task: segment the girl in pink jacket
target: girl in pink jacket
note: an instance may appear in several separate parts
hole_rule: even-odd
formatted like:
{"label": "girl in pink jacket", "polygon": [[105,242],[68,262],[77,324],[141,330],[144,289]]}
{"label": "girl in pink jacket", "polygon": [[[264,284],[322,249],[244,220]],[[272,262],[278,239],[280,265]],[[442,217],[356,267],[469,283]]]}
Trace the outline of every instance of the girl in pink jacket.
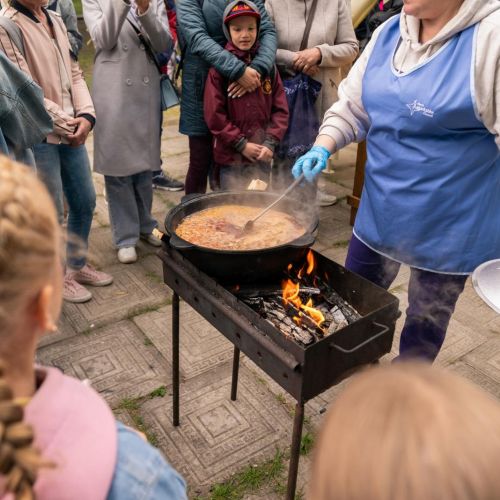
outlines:
{"label": "girl in pink jacket", "polygon": [[60,250],[61,235],[55,210],[47,191],[30,170],[0,155],[0,430],[0,469],[4,475],[0,476],[0,498],[33,498],[32,493],[39,500],[157,499],[186,499],[184,481],[166,462],[160,453],[141,438],[138,433],[115,421],[112,411],[94,390],[53,368],[35,367],[34,360],[37,343],[46,332],[55,331],[61,308],[63,277]]}

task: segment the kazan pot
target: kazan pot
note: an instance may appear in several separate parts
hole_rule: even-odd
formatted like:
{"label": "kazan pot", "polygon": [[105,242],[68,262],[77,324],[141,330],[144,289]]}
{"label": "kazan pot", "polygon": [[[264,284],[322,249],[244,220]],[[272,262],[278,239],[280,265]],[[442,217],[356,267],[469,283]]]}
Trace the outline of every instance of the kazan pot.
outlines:
{"label": "kazan pot", "polygon": [[[221,283],[229,285],[233,285],[270,282],[274,278],[279,277],[289,264],[303,261],[309,248],[314,243],[319,222],[317,212],[309,216],[307,224],[302,218],[297,216],[298,220],[304,223],[307,229],[303,235],[296,239],[282,245],[254,250],[228,250],[214,249],[198,246],[179,237],[176,233],[176,228],[184,218],[199,211],[216,206],[232,204],[264,208],[270,204],[279,197],[279,193],[256,191],[245,191],[241,192],[227,191],[220,191],[207,194],[187,195],[179,204],[168,212],[165,222],[165,228],[170,245],[181,253],[197,267],[204,272]],[[306,213],[312,209],[295,198],[284,198],[274,209],[294,214]]]}

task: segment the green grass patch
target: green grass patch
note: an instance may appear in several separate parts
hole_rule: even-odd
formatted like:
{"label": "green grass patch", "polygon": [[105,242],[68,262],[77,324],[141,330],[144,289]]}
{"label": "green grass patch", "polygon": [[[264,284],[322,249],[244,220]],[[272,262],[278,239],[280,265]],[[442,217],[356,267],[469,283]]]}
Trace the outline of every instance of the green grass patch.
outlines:
{"label": "green grass patch", "polygon": [[162,398],[167,394],[167,390],[166,386],[163,385],[154,390],[149,394],[149,398],[151,399],[160,397]]}
{"label": "green grass patch", "polygon": [[117,409],[125,410],[130,412],[134,411],[138,411],[140,407],[139,399],[137,398],[125,398],[120,401],[120,402],[117,407]]}
{"label": "green grass patch", "polygon": [[350,239],[346,239],[348,240],[343,240],[333,243],[332,247],[333,246],[335,248],[347,248],[350,242]]}
{"label": "green grass patch", "polygon": [[271,459],[257,466],[248,466],[227,481],[213,486],[208,499],[213,500],[241,500],[245,494],[259,490],[263,486],[270,485],[274,488],[282,488],[281,480],[284,469],[284,460],[283,453],[277,449],[275,456]]}
{"label": "green grass patch", "polygon": [[308,455],[312,449],[314,445],[314,437],[311,433],[307,432],[302,436],[301,440],[300,449],[300,454],[303,456]]}

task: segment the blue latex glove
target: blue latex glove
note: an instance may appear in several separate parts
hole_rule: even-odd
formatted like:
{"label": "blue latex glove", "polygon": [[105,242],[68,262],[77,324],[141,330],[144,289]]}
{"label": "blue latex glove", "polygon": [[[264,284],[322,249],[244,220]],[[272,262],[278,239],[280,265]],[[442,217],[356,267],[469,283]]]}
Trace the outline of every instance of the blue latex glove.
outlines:
{"label": "blue latex glove", "polygon": [[319,173],[326,168],[328,159],[331,154],[327,149],[321,146],[313,146],[310,150],[296,161],[292,169],[292,175],[297,179],[303,172],[306,180],[312,183]]}

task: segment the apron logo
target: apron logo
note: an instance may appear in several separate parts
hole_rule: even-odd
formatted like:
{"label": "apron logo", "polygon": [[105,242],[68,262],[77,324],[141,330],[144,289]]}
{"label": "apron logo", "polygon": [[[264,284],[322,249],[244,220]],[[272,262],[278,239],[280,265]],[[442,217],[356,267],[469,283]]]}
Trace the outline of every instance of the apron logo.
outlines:
{"label": "apron logo", "polygon": [[411,117],[412,116],[416,113],[422,113],[424,116],[431,117],[431,119],[434,115],[434,111],[428,108],[423,104],[415,99],[412,103],[405,105],[409,108],[410,112]]}

